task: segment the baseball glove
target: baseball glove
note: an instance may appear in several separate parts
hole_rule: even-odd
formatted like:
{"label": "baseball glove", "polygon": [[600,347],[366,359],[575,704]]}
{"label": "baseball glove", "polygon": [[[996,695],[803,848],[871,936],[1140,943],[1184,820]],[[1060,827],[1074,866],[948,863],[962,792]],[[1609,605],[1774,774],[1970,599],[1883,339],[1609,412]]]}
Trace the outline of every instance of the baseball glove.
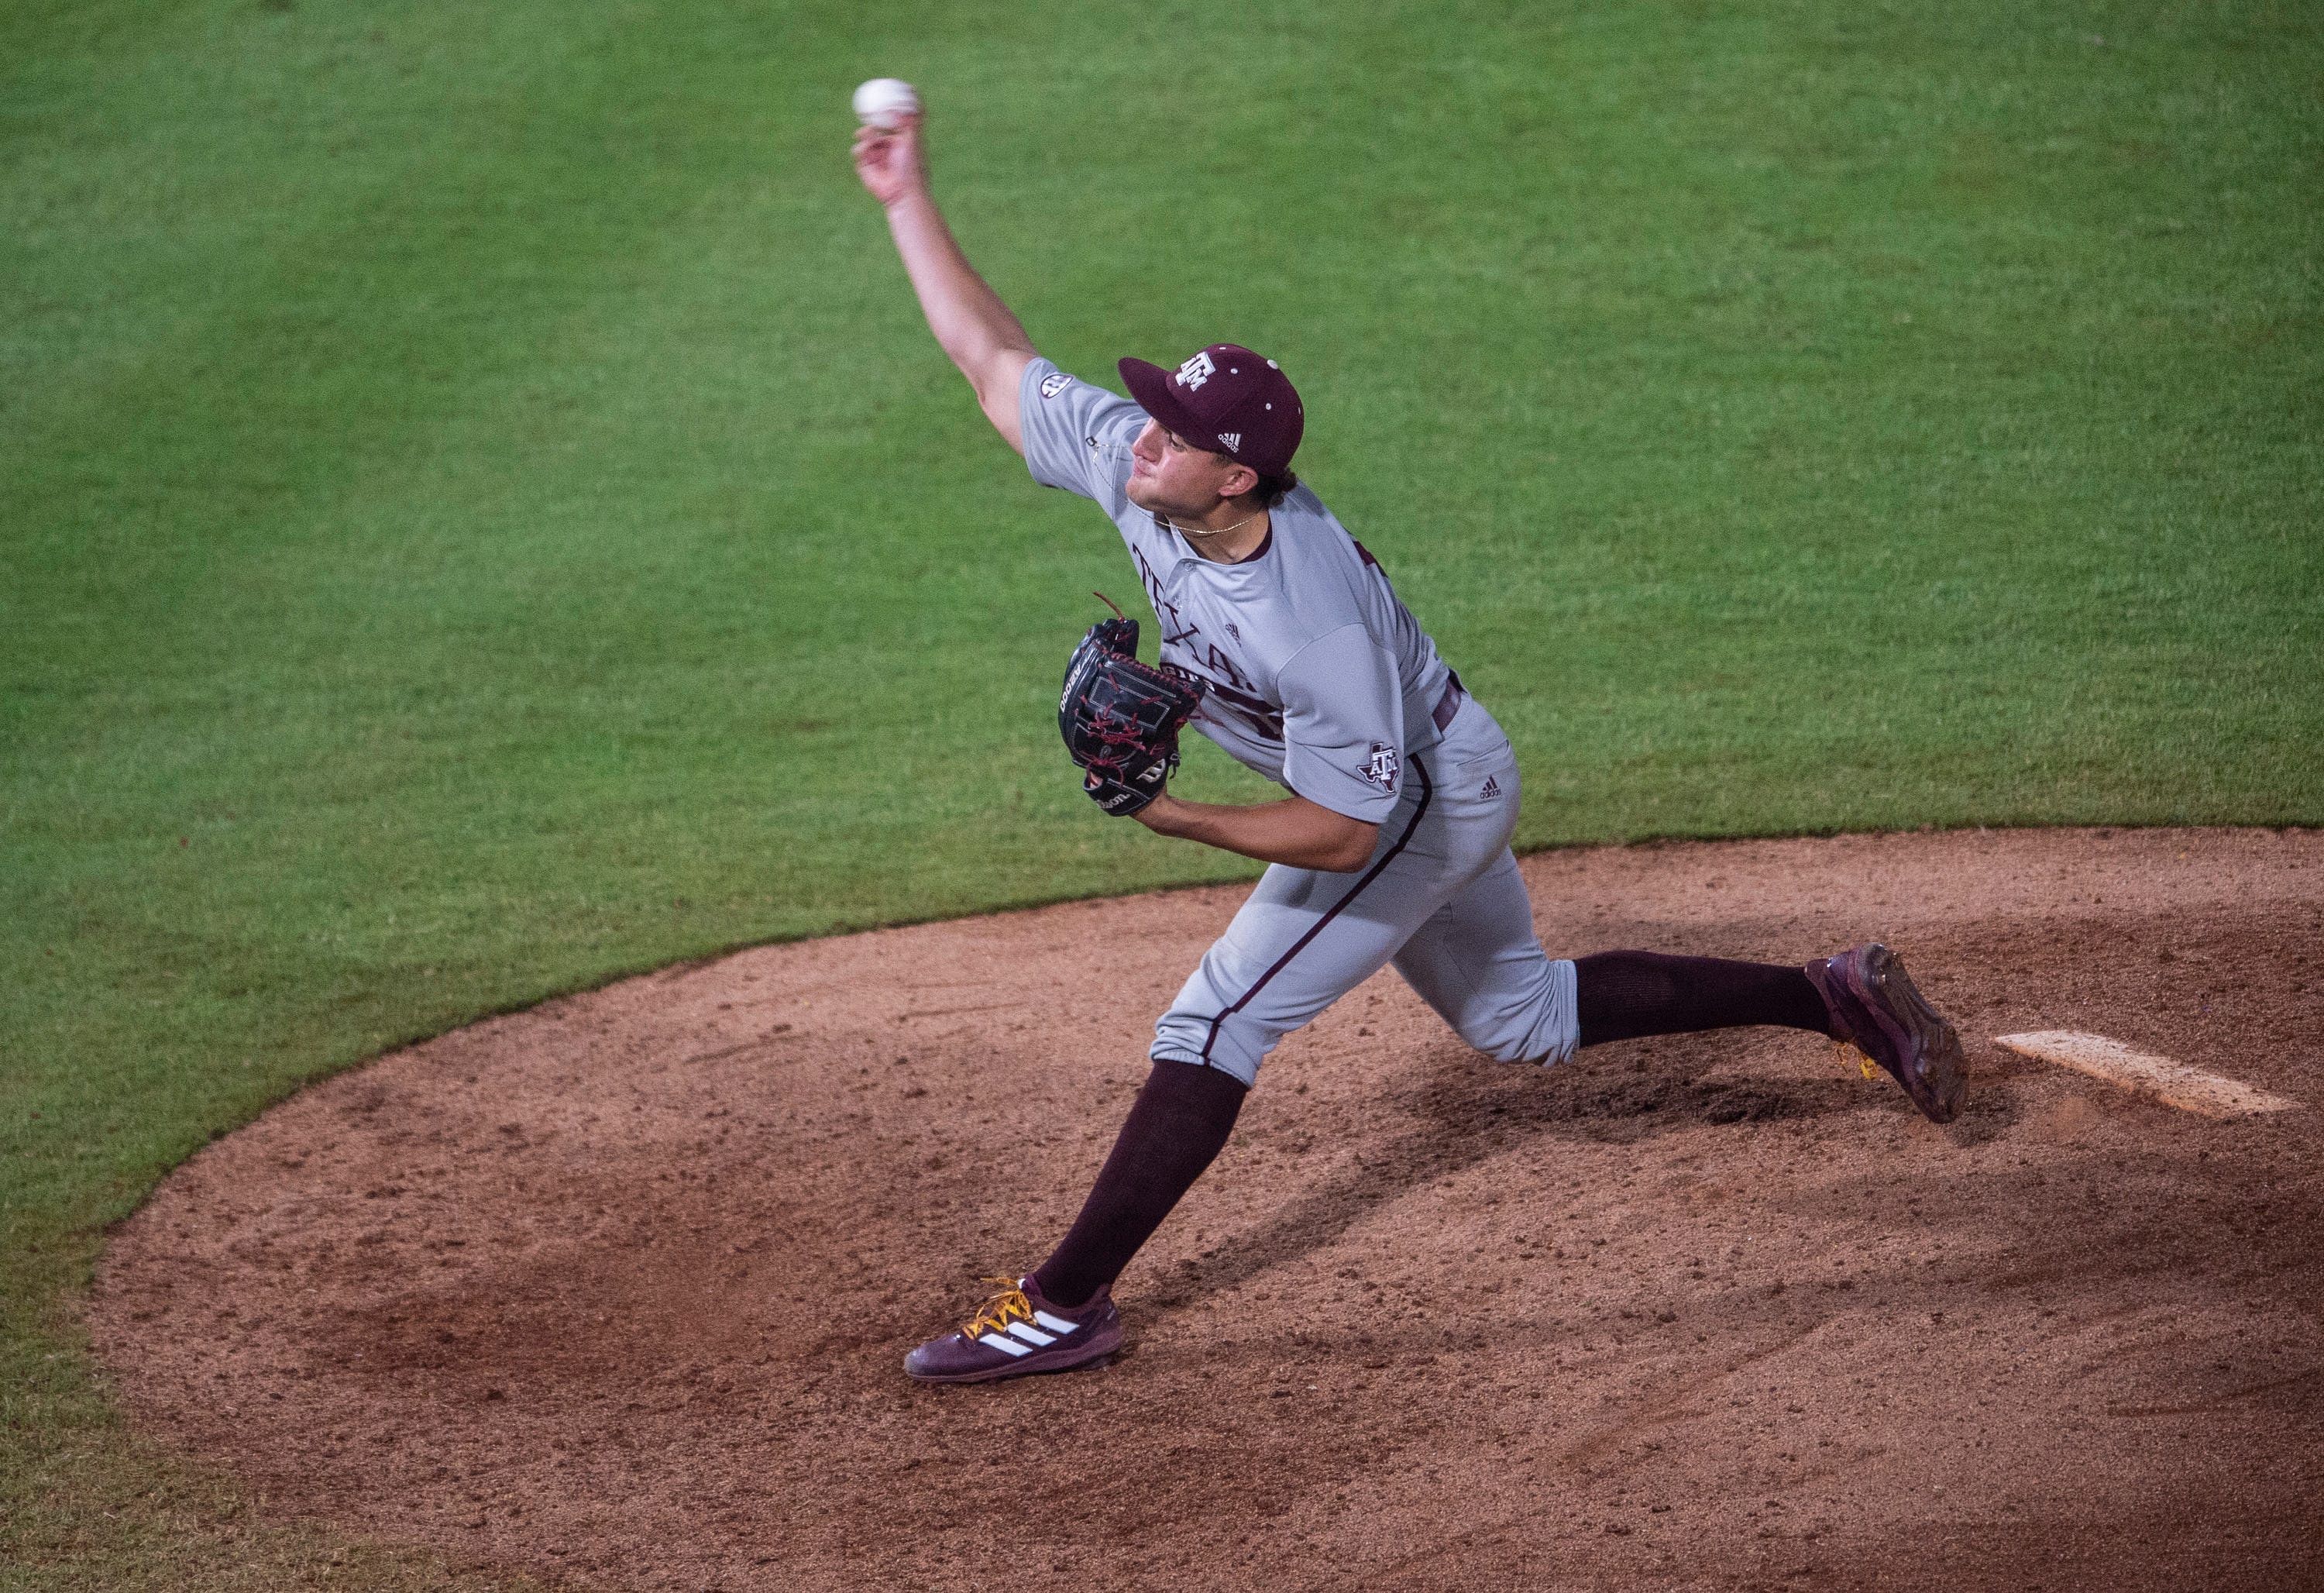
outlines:
{"label": "baseball glove", "polygon": [[1198,707],[1204,683],[1194,677],[1141,663],[1136,658],[1139,625],[1099,594],[1116,616],[1093,626],[1074,651],[1065,674],[1059,706],[1059,728],[1074,763],[1084,771],[1084,790],[1108,815],[1125,816],[1139,812],[1160,794],[1178,764],[1177,734]]}

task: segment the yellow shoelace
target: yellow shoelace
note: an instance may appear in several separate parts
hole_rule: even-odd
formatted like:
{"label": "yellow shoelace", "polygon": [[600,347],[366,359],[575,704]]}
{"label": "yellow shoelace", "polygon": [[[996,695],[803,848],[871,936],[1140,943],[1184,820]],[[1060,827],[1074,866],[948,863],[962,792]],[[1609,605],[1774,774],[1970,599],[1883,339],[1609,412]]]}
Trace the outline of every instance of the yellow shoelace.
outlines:
{"label": "yellow shoelace", "polygon": [[1004,1276],[980,1278],[980,1282],[1004,1285],[1001,1291],[986,1301],[976,1314],[962,1329],[963,1335],[973,1339],[985,1330],[1004,1331],[1012,1321],[1031,1321],[1034,1314],[1028,1299],[1017,1280]]}
{"label": "yellow shoelace", "polygon": [[1878,1066],[1868,1056],[1849,1042],[1834,1041],[1836,1059],[1844,1069],[1851,1063],[1859,1070],[1863,1079],[1868,1081],[1875,1080],[1880,1077]]}

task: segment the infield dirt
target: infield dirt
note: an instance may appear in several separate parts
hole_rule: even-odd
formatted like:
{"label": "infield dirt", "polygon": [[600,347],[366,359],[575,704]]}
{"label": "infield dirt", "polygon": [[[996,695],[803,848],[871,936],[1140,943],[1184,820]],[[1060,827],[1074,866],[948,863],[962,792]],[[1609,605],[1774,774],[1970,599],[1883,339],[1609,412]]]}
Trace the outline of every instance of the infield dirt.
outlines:
{"label": "infield dirt", "polygon": [[[1105,1368],[982,1388],[921,1388],[901,1376],[901,1354],[976,1302],[976,1274],[1029,1269],[1070,1219],[1144,1071],[1149,1025],[1242,893],[1197,889],[762,949],[643,977],[447,1034],[316,1087],[191,1159],[114,1238],[88,1311],[94,1338],[135,1422],[231,1469],[268,1507],[590,1587],[707,1588],[1072,1585],[1167,1588],[2281,1588],[2324,1583],[2324,1162],[2318,1146],[2324,837],[2313,832],[2083,829],[1575,849],[1526,860],[1538,922],[1554,955],[1624,946],[1791,960],[1879,935],[1962,1029],[1976,1072],[1963,1119],[1941,1130],[1803,1034],[1751,1030],[1596,1048],[1548,1072],[1475,1057],[1388,974],[1365,986],[1272,1059],[1225,1154],[1118,1286],[1130,1342]],[[2291,1096],[2301,1108],[2264,1119],[2204,1121],[1997,1051],[1992,1034],[2044,1027],[2092,1030]]]}

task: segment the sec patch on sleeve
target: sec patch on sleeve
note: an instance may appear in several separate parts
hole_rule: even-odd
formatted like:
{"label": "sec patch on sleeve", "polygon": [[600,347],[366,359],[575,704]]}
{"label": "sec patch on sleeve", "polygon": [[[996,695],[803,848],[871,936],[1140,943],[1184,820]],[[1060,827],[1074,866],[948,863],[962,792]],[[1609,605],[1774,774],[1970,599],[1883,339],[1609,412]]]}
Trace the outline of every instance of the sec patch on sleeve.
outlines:
{"label": "sec patch on sleeve", "polygon": [[1055,372],[1042,379],[1038,389],[1041,398],[1045,401],[1052,400],[1074,384],[1074,378],[1062,372]]}

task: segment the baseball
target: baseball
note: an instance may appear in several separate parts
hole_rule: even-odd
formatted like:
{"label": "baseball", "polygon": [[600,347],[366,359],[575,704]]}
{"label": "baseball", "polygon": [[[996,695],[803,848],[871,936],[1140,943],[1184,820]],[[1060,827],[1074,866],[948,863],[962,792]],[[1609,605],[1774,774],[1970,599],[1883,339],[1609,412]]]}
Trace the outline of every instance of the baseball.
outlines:
{"label": "baseball", "polygon": [[921,108],[919,98],[910,84],[892,78],[880,78],[865,81],[855,89],[853,99],[853,109],[862,123],[888,132],[897,129],[906,116],[918,114]]}

